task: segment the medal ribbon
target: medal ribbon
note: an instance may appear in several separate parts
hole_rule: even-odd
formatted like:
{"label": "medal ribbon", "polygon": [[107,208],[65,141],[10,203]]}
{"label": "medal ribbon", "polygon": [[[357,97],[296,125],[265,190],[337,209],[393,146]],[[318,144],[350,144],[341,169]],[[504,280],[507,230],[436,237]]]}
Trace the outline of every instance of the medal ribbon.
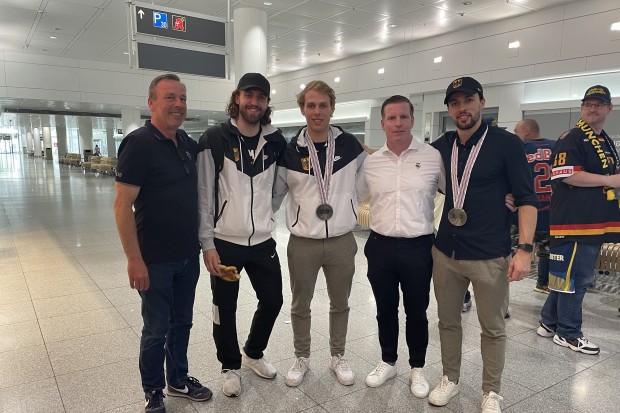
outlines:
{"label": "medal ribbon", "polygon": [[314,144],[308,135],[306,130],[304,133],[304,137],[308,150],[312,168],[314,168],[314,173],[319,193],[321,204],[327,204],[334,161],[335,145],[335,139],[330,128],[328,133],[327,148],[325,168],[325,172],[323,176],[318,157],[318,153]]}
{"label": "medal ribbon", "polygon": [[453,200],[454,208],[459,209],[463,208],[466,193],[472,170],[475,162],[488,131],[488,125],[487,128],[477,144],[473,145],[472,149],[465,166],[462,178],[459,184],[457,175],[458,147],[457,143],[458,137],[458,133],[453,145],[451,156],[451,175],[453,195]]}

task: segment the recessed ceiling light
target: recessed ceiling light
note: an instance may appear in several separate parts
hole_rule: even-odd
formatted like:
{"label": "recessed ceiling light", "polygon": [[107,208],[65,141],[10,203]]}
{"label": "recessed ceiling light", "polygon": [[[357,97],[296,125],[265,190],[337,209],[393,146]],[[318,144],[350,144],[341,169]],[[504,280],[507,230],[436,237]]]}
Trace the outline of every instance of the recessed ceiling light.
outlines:
{"label": "recessed ceiling light", "polygon": [[620,22],[616,22],[611,25],[611,30],[614,31],[620,31]]}
{"label": "recessed ceiling light", "polygon": [[52,39],[56,39],[59,37],[55,36],[51,35],[53,36],[49,36],[51,40]]}
{"label": "recessed ceiling light", "polygon": [[274,3],[270,2],[264,2],[263,4],[266,6],[270,6]]}
{"label": "recessed ceiling light", "polygon": [[439,56],[434,58],[434,63],[441,63],[442,61],[442,56]]}
{"label": "recessed ceiling light", "polygon": [[302,85],[301,83],[299,87],[302,91],[304,89],[306,85],[302,83]]}
{"label": "recessed ceiling light", "polygon": [[520,47],[520,42],[518,41],[513,41],[515,42],[510,42],[508,46],[510,50],[511,49],[515,49]]}
{"label": "recessed ceiling light", "polygon": [[377,72],[379,74],[384,74],[385,70],[384,68],[379,68]]}
{"label": "recessed ceiling light", "polygon": [[277,91],[276,93],[276,89],[273,89],[271,92],[272,95],[276,95]]}
{"label": "recessed ceiling light", "polygon": [[123,52],[124,55],[129,55],[129,52]]}
{"label": "recessed ceiling light", "polygon": [[334,80],[335,83],[339,83],[341,79],[339,78],[341,77],[335,77]]}
{"label": "recessed ceiling light", "polygon": [[389,24],[389,26],[387,27],[393,28],[397,26],[396,24]]}

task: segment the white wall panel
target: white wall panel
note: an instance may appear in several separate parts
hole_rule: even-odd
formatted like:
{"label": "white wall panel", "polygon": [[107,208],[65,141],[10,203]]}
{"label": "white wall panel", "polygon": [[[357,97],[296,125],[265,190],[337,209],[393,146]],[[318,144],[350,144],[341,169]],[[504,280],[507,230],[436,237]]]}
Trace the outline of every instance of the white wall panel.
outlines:
{"label": "white wall panel", "polygon": [[580,57],[586,55],[590,56],[609,53],[617,53],[620,49],[620,43],[616,38],[616,34],[610,31],[610,27],[612,23],[620,21],[620,2],[618,2],[619,7],[615,10],[564,21],[564,31],[562,41],[561,55],[563,59]]}
{"label": "white wall panel", "polygon": [[134,107],[139,106],[143,107],[146,106],[146,97],[147,91],[145,90],[142,96],[119,95],[117,94],[101,93],[81,92],[79,95],[78,101],[85,102],[91,102],[101,104],[117,105],[121,99],[124,105]]}
{"label": "white wall panel", "polygon": [[[542,26],[538,26],[479,39],[475,40],[473,64],[473,71],[493,70],[533,64],[540,62],[559,60],[560,56],[560,50],[562,46],[562,23],[558,22]],[[509,49],[508,44],[515,41],[519,41],[521,45],[518,49]]]}
{"label": "white wall panel", "polygon": [[582,16],[616,10],[620,7],[618,0],[598,0],[596,1],[589,0],[585,1],[578,1],[566,5],[565,18],[568,19],[577,18]]}
{"label": "white wall panel", "polygon": [[36,89],[79,91],[78,69],[74,67],[63,67],[35,64],[6,62],[5,67],[7,84],[17,88],[22,87]]}
{"label": "white wall panel", "polygon": [[590,71],[607,70],[610,68],[620,68],[620,40],[616,42],[618,47],[618,52],[614,53],[607,54],[599,56],[590,57],[586,58],[587,63],[585,69],[585,70]]}
{"label": "white wall panel", "polygon": [[587,58],[576,58],[578,59],[558,60],[560,61],[536,64],[533,78],[551,77],[568,73],[576,73],[585,72],[587,65]]}
{"label": "white wall panel", "polygon": [[146,96],[147,91],[142,87],[140,75],[136,73],[117,73],[99,70],[83,69],[78,71],[80,90],[91,93],[101,93],[122,95],[129,96]]}
{"label": "white wall panel", "polygon": [[25,88],[17,87],[7,87],[7,96],[10,97],[25,99],[54,100],[68,102],[70,106],[71,102],[78,102],[80,99],[80,93],[76,91],[57,90],[49,89],[34,89],[29,87]]}
{"label": "white wall panel", "polygon": [[[464,73],[471,73],[474,63],[474,42],[470,41],[468,42],[442,47],[432,50],[422,51],[409,56],[409,61],[414,68],[408,80],[414,82],[423,79],[434,79],[456,77]],[[434,63],[434,58],[442,55],[442,62],[439,64]],[[438,65],[442,68],[437,69]]]}

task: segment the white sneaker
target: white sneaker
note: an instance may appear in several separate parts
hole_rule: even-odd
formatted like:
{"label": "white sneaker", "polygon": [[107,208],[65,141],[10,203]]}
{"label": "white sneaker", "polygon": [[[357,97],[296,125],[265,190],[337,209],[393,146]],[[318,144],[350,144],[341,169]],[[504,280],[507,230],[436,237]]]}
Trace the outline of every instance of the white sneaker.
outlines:
{"label": "white sneaker", "polygon": [[504,398],[492,391],[488,395],[484,395],[481,406],[482,408],[482,413],[501,413],[500,405],[500,401]]}
{"label": "white sneaker", "polygon": [[231,369],[223,372],[223,381],[222,390],[225,395],[229,397],[239,396],[241,392],[241,379],[240,370],[235,369]]}
{"label": "white sneaker", "polygon": [[335,374],[337,379],[340,384],[347,386],[354,384],[354,374],[348,364],[346,358],[340,355],[332,356],[329,366],[330,370]]}
{"label": "white sneaker", "polygon": [[429,385],[423,374],[423,368],[412,368],[410,375],[410,388],[411,392],[415,397],[420,398],[424,398],[428,396],[429,390]]}
{"label": "white sneaker", "polygon": [[365,382],[368,387],[376,387],[380,386],[388,379],[393,378],[397,375],[397,371],[396,366],[391,365],[383,361],[381,361],[377,366],[366,378]]}
{"label": "white sneaker", "polygon": [[309,359],[304,357],[298,357],[292,366],[287,373],[285,380],[285,384],[291,387],[295,387],[299,386],[302,382],[306,373],[309,371]]}
{"label": "white sneaker", "polygon": [[428,400],[431,405],[438,406],[445,406],[450,400],[454,396],[458,394],[460,390],[458,384],[450,381],[446,375],[443,375],[441,382],[429,393]]}
{"label": "white sneaker", "polygon": [[263,378],[269,379],[273,379],[277,375],[277,371],[273,365],[265,360],[265,358],[255,359],[248,357],[242,350],[242,365],[247,367],[251,369],[259,376]]}

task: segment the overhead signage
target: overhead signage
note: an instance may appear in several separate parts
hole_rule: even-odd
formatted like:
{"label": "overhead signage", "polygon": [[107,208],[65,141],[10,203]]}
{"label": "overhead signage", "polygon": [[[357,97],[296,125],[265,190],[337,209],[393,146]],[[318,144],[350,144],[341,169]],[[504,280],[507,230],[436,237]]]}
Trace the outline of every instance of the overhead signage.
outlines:
{"label": "overhead signage", "polygon": [[158,9],[142,6],[136,2],[135,9],[136,33],[189,41],[218,46],[226,46],[226,27],[224,22],[219,20],[206,18],[209,16],[199,17],[180,11],[170,11],[164,8]]}
{"label": "overhead signage", "polygon": [[226,58],[224,54],[211,53],[166,46],[137,42],[138,60],[138,68],[157,70],[178,73],[182,73],[221,78],[226,78]]}

